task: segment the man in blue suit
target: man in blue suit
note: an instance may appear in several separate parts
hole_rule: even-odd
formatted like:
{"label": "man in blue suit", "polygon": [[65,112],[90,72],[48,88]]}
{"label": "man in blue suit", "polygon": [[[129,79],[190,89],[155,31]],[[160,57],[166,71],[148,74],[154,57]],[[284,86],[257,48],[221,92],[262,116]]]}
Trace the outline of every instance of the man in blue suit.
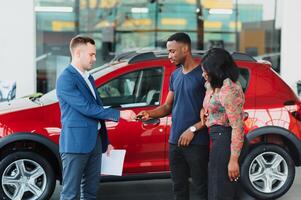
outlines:
{"label": "man in blue suit", "polygon": [[80,199],[85,200],[89,200],[96,199],[97,187],[99,183],[100,176],[101,156],[102,152],[110,151],[113,147],[110,145],[108,146],[108,138],[104,120],[118,121],[120,117],[129,121],[135,119],[135,113],[132,111],[120,111],[108,108],[108,109],[103,108],[101,100],[95,86],[94,79],[87,71],[91,69],[96,59],[96,52],[95,41],[89,37],[77,36],[70,41],[70,48],[72,59],[71,64],[62,72],[57,81],[56,89],[61,111],[61,118],[62,128],[59,147],[60,151],[63,168],[63,186],[61,194],[61,200],[76,200],[80,193]]}

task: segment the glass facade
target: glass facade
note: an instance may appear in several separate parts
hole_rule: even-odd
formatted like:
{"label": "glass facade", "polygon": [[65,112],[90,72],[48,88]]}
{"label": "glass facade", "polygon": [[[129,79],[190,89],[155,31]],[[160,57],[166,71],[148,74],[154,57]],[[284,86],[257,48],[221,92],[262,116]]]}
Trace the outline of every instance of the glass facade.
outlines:
{"label": "glass facade", "polygon": [[206,49],[217,46],[225,48],[230,51],[241,51],[260,58],[267,58],[276,63],[274,68],[279,71],[280,34],[281,28],[277,20],[280,14],[277,8],[277,0],[159,0],[36,0],[35,7],[37,28],[36,32],[37,38],[37,91],[44,93],[54,88],[56,79],[61,70],[70,62],[69,42],[72,37],[78,34],[85,34],[93,37],[97,44],[97,66],[107,62],[120,52],[139,49],[165,48],[165,42],[169,35],[182,30],[191,36],[193,49]]}

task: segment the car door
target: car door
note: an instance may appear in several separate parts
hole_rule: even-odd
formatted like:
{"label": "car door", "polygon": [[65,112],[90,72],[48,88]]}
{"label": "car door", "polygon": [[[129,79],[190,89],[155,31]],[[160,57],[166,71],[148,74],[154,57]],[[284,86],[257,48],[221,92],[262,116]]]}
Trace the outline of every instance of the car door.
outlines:
{"label": "car door", "polygon": [[[107,121],[106,123],[109,133],[109,139],[111,144],[118,149],[126,149],[126,153],[124,167],[124,173],[143,173],[164,171],[166,163],[165,141],[166,137],[166,121],[164,117],[160,119],[144,122],[136,121],[128,122],[122,119],[118,122],[113,122]],[[162,87],[164,71],[164,67],[149,67],[151,68],[137,70],[120,74],[111,79],[97,88],[105,107],[106,106],[112,107],[120,110],[127,109],[133,110],[137,114],[142,110],[154,109],[155,107],[159,106],[162,98]]]}

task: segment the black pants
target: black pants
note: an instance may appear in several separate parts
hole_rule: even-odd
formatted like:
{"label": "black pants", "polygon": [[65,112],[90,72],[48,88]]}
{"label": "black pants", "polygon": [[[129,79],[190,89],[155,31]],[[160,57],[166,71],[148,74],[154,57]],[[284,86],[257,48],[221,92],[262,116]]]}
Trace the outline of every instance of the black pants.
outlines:
{"label": "black pants", "polygon": [[215,125],[215,126],[210,127],[210,133],[209,133],[212,144],[209,155],[209,167],[208,171],[209,175],[208,188],[208,200],[233,200],[238,199],[239,186],[237,182],[231,182],[228,175],[228,163],[230,158],[231,152],[231,134],[232,128],[230,127],[219,126]]}
{"label": "black pants", "polygon": [[208,166],[208,154],[209,150],[207,145],[190,145],[187,147],[179,147],[173,144],[169,144],[169,160],[170,164],[171,176],[173,184],[173,189],[175,200],[189,200],[189,178],[191,175],[193,185],[195,186],[197,195],[199,196],[198,200],[207,200],[207,196]]}

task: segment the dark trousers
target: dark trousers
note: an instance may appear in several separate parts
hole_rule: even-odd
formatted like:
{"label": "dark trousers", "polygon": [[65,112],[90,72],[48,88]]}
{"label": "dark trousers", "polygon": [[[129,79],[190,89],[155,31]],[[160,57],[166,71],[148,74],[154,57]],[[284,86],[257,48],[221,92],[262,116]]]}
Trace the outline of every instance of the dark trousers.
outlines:
{"label": "dark trousers", "polygon": [[191,175],[193,185],[195,186],[197,194],[200,200],[206,200],[207,196],[208,166],[208,152],[209,150],[207,145],[190,145],[187,147],[179,147],[173,144],[169,144],[169,159],[171,175],[172,180],[173,184],[173,189],[175,200],[189,200],[189,178]]}
{"label": "dark trousers", "polygon": [[93,151],[89,153],[82,154],[78,153],[61,153],[61,157],[63,169],[63,185],[61,193],[60,200],[77,200],[80,195],[80,200],[96,200],[96,196],[99,183],[100,179],[101,157],[101,146],[100,137],[97,137],[96,145]]}
{"label": "dark trousers", "polygon": [[231,150],[231,132],[232,130],[231,127],[218,126],[217,125],[210,127],[209,133],[212,144],[209,155],[209,167],[208,171],[209,175],[208,188],[208,200],[233,200],[238,199],[238,189],[239,185],[235,182],[231,182],[228,175],[228,163],[230,158]]}

